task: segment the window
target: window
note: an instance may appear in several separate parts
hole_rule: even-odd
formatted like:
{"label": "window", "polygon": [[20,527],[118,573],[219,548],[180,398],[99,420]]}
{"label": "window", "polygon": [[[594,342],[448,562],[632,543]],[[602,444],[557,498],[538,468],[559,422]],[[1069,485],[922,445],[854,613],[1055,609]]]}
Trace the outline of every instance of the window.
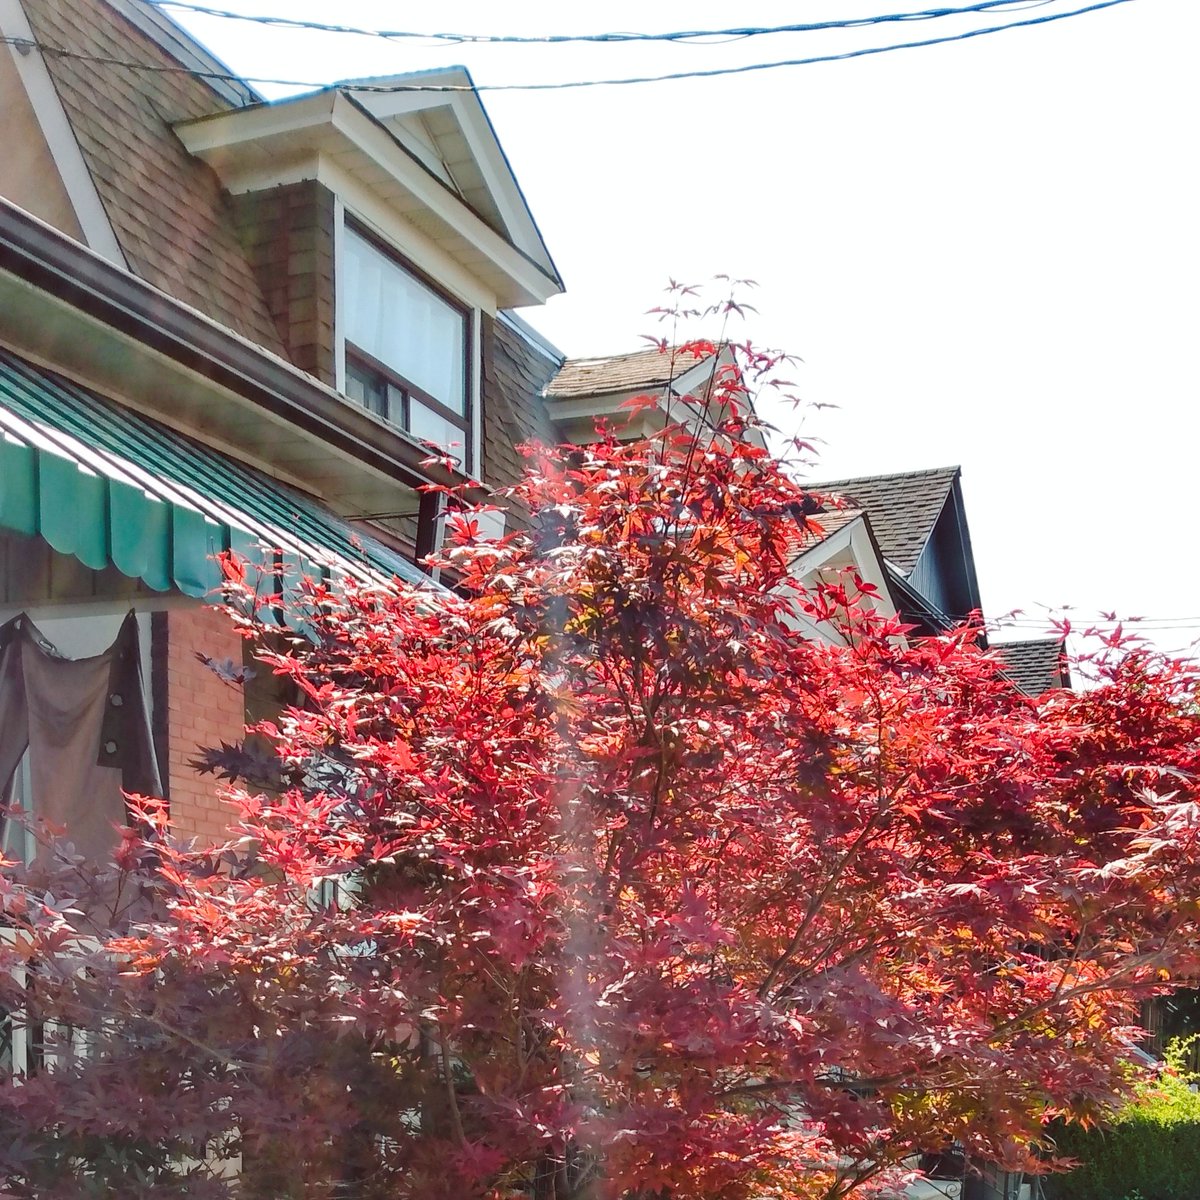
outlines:
{"label": "window", "polygon": [[0,814],[0,852],[9,862],[22,862],[28,865],[32,863],[36,852],[33,832],[28,823],[29,801],[32,791],[29,753],[27,749],[23,754],[9,786],[8,795],[3,797],[5,808]]}
{"label": "window", "polygon": [[469,312],[448,299],[349,224],[344,233],[341,269],[346,367],[345,392],[350,399],[423,440],[445,448],[470,470],[472,433],[469,369]]}

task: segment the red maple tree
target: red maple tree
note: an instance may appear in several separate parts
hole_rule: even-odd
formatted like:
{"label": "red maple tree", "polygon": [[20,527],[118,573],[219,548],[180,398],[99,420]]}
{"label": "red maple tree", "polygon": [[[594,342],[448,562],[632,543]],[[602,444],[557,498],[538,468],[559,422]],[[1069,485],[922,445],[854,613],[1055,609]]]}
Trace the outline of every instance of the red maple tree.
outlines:
{"label": "red maple tree", "polygon": [[[263,668],[291,681],[298,700],[265,732],[270,754],[215,750],[209,763],[232,777],[230,843],[212,850],[173,840],[163,808],[147,802],[114,867],[96,881],[106,913],[88,908],[87,864],[67,861],[3,875],[5,1005],[43,1033],[48,1067],[0,1091],[0,1181],[13,1196],[316,1196],[575,1200],[813,1200],[901,1184],[916,1154],[960,1142],[973,1158],[1028,1166],[1050,1117],[1095,1120],[1131,1083],[1128,1046],[1140,1002],[1195,967],[1200,891],[1196,677],[1185,665],[1116,641],[1094,655],[1092,687],[1026,699],[971,628],[920,640],[878,608],[871,588],[850,575],[805,591],[794,562],[820,530],[805,488],[755,436],[746,372],[719,375],[699,433],[674,426],[653,440],[534,452],[514,496],[529,523],[497,542],[481,538],[469,511],[453,517],[443,568],[458,580],[457,595],[410,587],[310,588],[281,628],[248,578],[229,583],[229,608]],[[840,632],[828,641],[801,637],[796,614]]]}

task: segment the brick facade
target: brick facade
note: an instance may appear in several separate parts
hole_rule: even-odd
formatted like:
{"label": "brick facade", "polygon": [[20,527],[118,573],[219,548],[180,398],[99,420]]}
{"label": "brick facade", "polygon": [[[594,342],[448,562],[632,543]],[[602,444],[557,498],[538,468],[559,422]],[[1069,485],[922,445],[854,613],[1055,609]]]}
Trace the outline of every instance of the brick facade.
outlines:
{"label": "brick facade", "polygon": [[313,179],[231,197],[231,207],[245,253],[260,281],[269,311],[289,356],[296,365],[330,386],[335,386],[335,208],[333,192]]}
{"label": "brick facade", "polygon": [[[243,644],[223,615],[207,607],[171,608],[154,627],[155,709],[165,716],[158,721],[164,772],[174,826],[180,836],[195,836],[211,842],[225,838],[231,810],[219,797],[220,785],[212,776],[202,776],[188,765],[201,748],[242,740],[244,732],[245,706],[242,687],[224,681],[196,657],[198,653],[217,661],[242,662]],[[159,702],[165,685],[165,704]]]}

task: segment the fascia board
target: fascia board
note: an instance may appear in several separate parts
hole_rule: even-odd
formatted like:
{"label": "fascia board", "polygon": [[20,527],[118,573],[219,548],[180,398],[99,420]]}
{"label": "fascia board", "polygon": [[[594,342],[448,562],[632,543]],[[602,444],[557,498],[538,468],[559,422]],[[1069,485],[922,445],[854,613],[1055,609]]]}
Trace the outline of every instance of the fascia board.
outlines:
{"label": "fascia board", "polygon": [[561,369],[566,357],[565,353],[547,338],[543,333],[517,313],[507,309],[497,312],[497,319],[534,347],[540,353],[557,369]]}
{"label": "fascia board", "polygon": [[326,90],[274,104],[265,103],[175,123],[173,127],[188,152],[205,160],[220,174],[225,158],[238,148],[254,142],[275,139],[286,134],[316,128],[329,122],[333,115],[336,93]]}
{"label": "fascia board", "polygon": [[475,92],[455,94],[454,106],[465,134],[495,201],[503,216],[511,237],[562,286],[561,278],[487,113]]}
{"label": "fascia board", "polygon": [[[444,70],[403,74],[371,82],[396,86],[410,85],[426,90],[356,93],[356,100],[380,121],[449,106],[454,114],[496,203],[511,238],[520,248],[561,284],[561,279],[494,127],[466,69],[452,66]],[[437,91],[439,87],[452,90]]]}
{"label": "fascia board", "polygon": [[593,417],[613,415],[621,411],[621,405],[640,393],[634,392],[622,392],[566,399],[546,399],[545,404],[548,415],[555,421],[561,421]]}
{"label": "fascia board", "polygon": [[398,184],[514,286],[514,295],[499,297],[504,304],[542,303],[563,290],[560,282],[489,226],[389,132],[361,102],[332,89],[291,100],[223,113],[180,123],[174,127],[186,149],[212,166],[230,190],[246,190],[244,179],[253,178],[261,187],[271,174],[270,145],[291,142],[289,164],[293,164],[299,138],[311,143],[308,150],[319,153],[333,149],[335,144],[354,149],[369,163],[386,171]]}
{"label": "fascia board", "polygon": [[716,358],[712,355],[696,360],[672,381],[671,389],[679,395],[688,395],[697,393],[700,388],[707,386],[710,380],[714,378],[716,369],[722,365],[732,364],[732,356],[724,348]]}
{"label": "fascia board", "polygon": [[337,94],[331,122],[345,139],[382,167],[421,204],[434,213],[456,234],[461,237],[537,303],[542,303],[563,290],[559,282],[487,224],[441,181],[416,160],[362,104],[342,94]]}

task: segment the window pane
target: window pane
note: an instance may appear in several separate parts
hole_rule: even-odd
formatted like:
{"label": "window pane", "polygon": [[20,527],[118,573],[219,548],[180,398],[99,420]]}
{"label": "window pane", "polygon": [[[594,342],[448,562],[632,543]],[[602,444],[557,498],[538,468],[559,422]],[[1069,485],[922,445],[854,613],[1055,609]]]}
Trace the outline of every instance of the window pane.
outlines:
{"label": "window pane", "polygon": [[455,412],[465,413],[465,379],[464,364],[467,328],[464,314],[350,228],[344,238],[344,266],[345,340],[374,357],[405,379]]}
{"label": "window pane", "polygon": [[352,360],[348,360],[346,366],[346,396],[384,419],[401,426],[404,424],[403,393],[399,388]]}
{"label": "window pane", "polygon": [[410,399],[410,432],[418,438],[432,443],[448,451],[461,463],[467,462],[467,433],[463,428],[452,423],[414,399]]}

